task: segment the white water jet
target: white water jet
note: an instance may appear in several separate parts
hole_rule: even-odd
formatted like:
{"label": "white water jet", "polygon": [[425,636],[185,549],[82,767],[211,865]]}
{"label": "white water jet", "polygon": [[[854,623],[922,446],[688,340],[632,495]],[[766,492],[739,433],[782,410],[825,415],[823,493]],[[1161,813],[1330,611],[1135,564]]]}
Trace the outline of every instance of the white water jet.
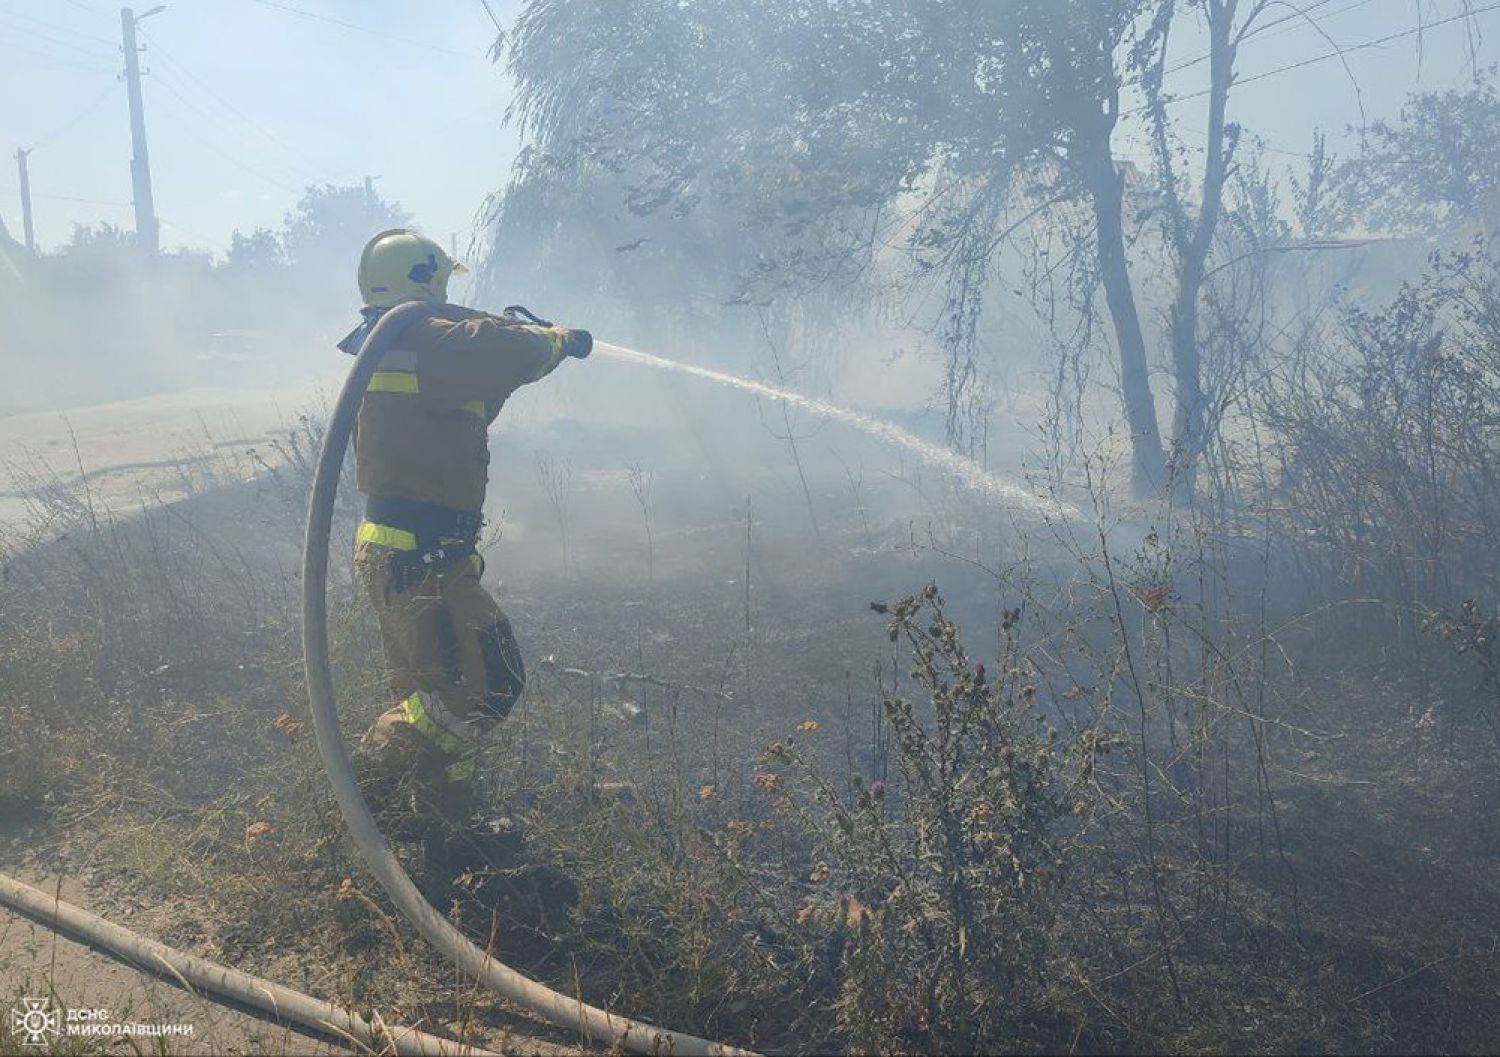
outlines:
{"label": "white water jet", "polygon": [[594,348],[604,356],[619,361],[692,375],[781,402],[805,411],[846,424],[912,453],[943,470],[971,489],[1040,516],[1051,516],[1064,520],[1081,519],[1082,515],[1074,506],[1049,495],[1041,495],[1001,478],[970,459],[921,437],[899,426],[842,406],[715,369],[680,363],[663,357],[596,340]]}

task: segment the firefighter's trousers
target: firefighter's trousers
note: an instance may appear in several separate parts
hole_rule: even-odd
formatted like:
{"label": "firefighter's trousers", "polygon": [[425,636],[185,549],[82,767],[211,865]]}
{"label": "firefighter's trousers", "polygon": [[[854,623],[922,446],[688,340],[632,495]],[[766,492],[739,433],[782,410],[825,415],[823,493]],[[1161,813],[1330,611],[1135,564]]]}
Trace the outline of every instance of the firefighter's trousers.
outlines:
{"label": "firefighter's trousers", "polygon": [[397,703],[377,718],[362,738],[355,758],[366,796],[379,807],[391,805],[392,793],[415,810],[417,824],[429,831],[435,822],[460,827],[473,809],[474,750],[478,739],[513,708],[524,686],[524,669],[510,622],[481,584],[482,559],[472,554],[440,566],[403,591],[392,591],[392,560],[401,552],[417,549],[409,534],[367,522],[361,526],[355,552],[355,573],[377,614],[391,691]]}

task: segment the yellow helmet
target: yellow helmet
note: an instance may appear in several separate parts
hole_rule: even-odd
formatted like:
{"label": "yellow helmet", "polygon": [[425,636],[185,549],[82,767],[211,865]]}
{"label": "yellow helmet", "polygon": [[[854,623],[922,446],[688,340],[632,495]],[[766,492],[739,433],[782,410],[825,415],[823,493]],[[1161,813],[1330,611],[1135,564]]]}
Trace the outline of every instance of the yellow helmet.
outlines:
{"label": "yellow helmet", "polygon": [[466,272],[464,266],[456,262],[436,241],[406,229],[392,229],[380,233],[368,242],[361,256],[358,272],[359,287],[366,307],[389,308],[411,300],[445,303],[447,299],[447,284],[451,275]]}

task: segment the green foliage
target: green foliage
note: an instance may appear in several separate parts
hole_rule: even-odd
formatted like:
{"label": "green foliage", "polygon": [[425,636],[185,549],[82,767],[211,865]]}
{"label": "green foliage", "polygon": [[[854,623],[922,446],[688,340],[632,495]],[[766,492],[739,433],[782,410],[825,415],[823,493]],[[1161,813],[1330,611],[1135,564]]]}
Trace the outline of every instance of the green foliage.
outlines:
{"label": "green foliage", "polygon": [[647,808],[557,792],[589,786],[591,779],[563,771],[544,785],[548,816],[560,820],[549,839],[585,895],[562,949],[587,955],[592,987],[629,978],[631,1010],[775,1050],[878,1052],[995,1052],[1036,1047],[1048,1029],[1037,1018],[1056,958],[1057,909],[1069,886],[1076,797],[1063,777],[1069,751],[1039,714],[1031,670],[1008,626],[994,677],[972,663],[935,587],[889,606],[890,633],[912,656],[912,695],[890,693],[881,707],[891,755],[879,778],[841,773],[821,724],[809,720],[765,748],[741,801],[714,785],[685,790],[680,773],[652,784],[650,795],[671,804],[655,818]]}
{"label": "green foliage", "polygon": [[17,251],[15,275],[0,270],[0,318],[7,328],[0,361],[16,381],[0,397],[0,411],[47,404],[127,398],[177,387],[240,380],[233,372],[246,368],[240,353],[248,349],[256,356],[254,384],[265,385],[306,369],[309,338],[351,324],[359,304],[354,279],[360,251],[374,233],[410,220],[397,204],[387,203],[367,185],[310,187],[280,231],[235,232],[225,261],[216,263],[209,254],[181,252],[146,258],[135,247],[133,234],[114,225],[78,226],[65,246],[36,256]]}
{"label": "green foliage", "polygon": [[277,267],[285,264],[285,256],[279,236],[268,228],[257,228],[248,236],[237,230],[232,235],[231,244],[226,256],[226,264],[232,268],[256,270],[263,270]]}
{"label": "green foliage", "polygon": [[[1093,226],[1067,214],[1091,209],[1089,180],[1114,182],[1109,146],[1134,37],[1153,0],[1007,0],[979,5],[827,0],[752,5],[536,0],[526,6],[511,40],[510,69],[517,86],[516,115],[530,142],[507,189],[495,198],[490,257],[480,278],[492,292],[517,286],[575,295],[573,276],[596,276],[602,305],[652,304],[659,313],[697,302],[714,309],[726,301],[760,306],[817,295],[848,310],[850,289],[870,288],[866,304],[881,304],[893,286],[914,301],[907,321],[930,334],[946,353],[947,440],[972,454],[982,446],[987,405],[979,320],[997,290],[992,264],[1005,241],[1038,225],[1074,235],[1062,251],[1068,260],[1089,262]],[[1093,284],[1069,278],[1064,296],[1092,315]]]}
{"label": "green foliage", "polygon": [[900,783],[856,781],[851,804],[809,770],[823,809],[817,840],[832,882],[843,887],[836,904],[818,912],[846,937],[837,1005],[841,1033],[856,1052],[993,1052],[1016,1048],[1026,1034],[1025,1010],[1037,1005],[1046,975],[1054,912],[1065,875],[1064,828],[1072,803],[1061,779],[1065,751],[1036,710],[1033,687],[1007,621],[997,678],[971,662],[934,586],[890,606],[890,635],[906,642],[916,662],[911,674],[925,701],[891,695],[883,706],[892,730]]}
{"label": "green foliage", "polygon": [[1339,233],[1348,226],[1351,203],[1338,195],[1338,161],[1328,150],[1326,134],[1320,131],[1314,133],[1313,146],[1304,177],[1300,179],[1294,176],[1291,181],[1291,191],[1296,219],[1302,235],[1307,238],[1322,238]]}
{"label": "green foliage", "polygon": [[1311,351],[1266,394],[1265,415],[1285,443],[1285,487],[1301,527],[1329,548],[1352,589],[1424,606],[1452,609],[1464,599],[1500,600],[1500,570],[1494,562],[1496,525],[1500,525],[1500,454],[1495,446],[1500,420],[1500,280],[1492,261],[1465,255],[1434,258],[1431,274],[1404,288],[1390,305],[1374,309],[1349,309],[1344,316],[1341,341]]}
{"label": "green foliage", "polygon": [[[944,177],[1008,190],[1017,172],[1048,185],[1071,181],[1075,142],[1108,124],[1122,78],[1116,54],[1149,2],[1102,5],[1085,0],[1016,0],[980,5],[885,4],[850,0],[755,5],[682,4],[653,0],[577,3],[534,0],[519,19],[509,58],[518,93],[514,111],[532,144],[500,209],[499,256],[508,255],[505,232],[556,194],[603,195],[635,218],[691,218],[711,226],[715,209],[729,213],[739,224],[739,281],[768,278],[805,285],[857,273],[877,248],[869,236],[869,212],[894,207],[941,172]],[[912,243],[938,255],[957,233],[937,223]],[[570,231],[597,223],[592,217],[565,225]]]}
{"label": "green foliage", "polygon": [[1363,154],[1344,162],[1337,170],[1337,182],[1346,210],[1376,231],[1429,234],[1453,229],[1482,217],[1493,220],[1500,212],[1500,95],[1486,76],[1467,89],[1413,93],[1405,103],[1395,124],[1377,119],[1365,130]]}
{"label": "green foliage", "polygon": [[[1135,563],[1122,555],[1066,580],[1050,611],[1019,572],[1006,583],[1025,597],[1024,643],[1016,610],[1003,614],[999,637],[964,640],[934,587],[882,609],[900,658],[899,688],[882,682],[870,762],[855,764],[848,730],[798,717],[831,714],[813,689],[827,653],[784,649],[785,682],[725,704],[740,747],[768,724],[796,725],[756,756],[694,736],[720,720],[674,692],[655,697],[645,726],[605,726],[598,683],[581,696],[538,664],[525,708],[496,732],[486,777],[527,836],[525,862],[565,872],[581,895],[571,913],[522,888],[518,869],[472,879],[473,901],[455,892],[452,916],[501,959],[556,988],[656,1022],[771,1052],[1264,1051],[1467,1050],[1494,1036],[1495,1002],[1473,960],[1493,957],[1490,933],[1463,926],[1494,893],[1456,884],[1487,840],[1462,812],[1476,786],[1438,784],[1463,747],[1436,744],[1414,761],[1407,733],[1369,724],[1410,720],[1406,702],[1356,691],[1343,715],[1321,687],[1316,712],[1287,707],[1260,642],[1196,592],[1180,536],[1150,534]],[[152,524],[94,527],[85,493],[40,481],[70,539],[14,560],[0,591],[0,714],[20,751],[0,749],[0,786],[31,781],[10,765],[25,757],[57,828],[31,843],[97,867],[162,914],[163,938],[299,986],[447,1024],[474,995],[390,909],[351,857],[304,717],[293,580],[201,519],[210,504],[147,513]],[[385,704],[372,627],[341,582],[332,646],[349,734]],[[238,530],[252,501],[278,524],[257,521],[256,539],[295,544],[313,422],[280,473],[220,512]],[[594,583],[557,589],[556,612],[602,643],[619,634],[619,607]],[[1323,768],[1360,733],[1357,809],[1349,813],[1346,776]],[[1447,818],[1442,845],[1408,836]],[[806,623],[806,611],[790,608],[772,638]],[[679,638],[673,666],[703,662]],[[597,619],[577,599],[602,592]],[[1281,871],[1298,871],[1289,906]],[[1313,776],[1299,787],[1284,776],[1291,767]],[[1307,666],[1328,660],[1315,640]],[[1055,739],[1049,718],[1075,734]]]}
{"label": "green foliage", "polygon": [[409,224],[412,217],[397,204],[385,202],[375,190],[372,182],[367,180],[363,185],[309,187],[295,208],[284,218],[284,229],[280,239],[283,253],[290,266],[310,272],[324,268],[336,270],[346,276],[352,274],[362,249],[371,237],[380,231]]}

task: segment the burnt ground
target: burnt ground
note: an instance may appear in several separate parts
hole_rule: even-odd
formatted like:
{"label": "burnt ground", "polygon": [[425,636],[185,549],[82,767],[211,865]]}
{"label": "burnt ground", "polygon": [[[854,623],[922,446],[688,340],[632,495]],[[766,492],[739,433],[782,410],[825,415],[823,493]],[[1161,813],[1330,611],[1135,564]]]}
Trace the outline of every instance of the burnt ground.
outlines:
{"label": "burnt ground", "polygon": [[[1057,615],[1076,603],[1082,621],[1099,613],[1051,529],[988,507],[871,441],[830,426],[798,441],[807,495],[786,441],[716,398],[672,403],[650,424],[519,415],[496,433],[487,580],[518,627],[532,673],[532,691],[488,761],[498,771],[542,774],[584,756],[600,778],[648,786],[670,768],[681,787],[747,785],[758,749],[810,718],[825,726],[830,767],[872,773],[872,703],[903,665],[868,605],[938,582],[978,658],[995,654],[1001,607],[1021,604],[1029,581]],[[1266,727],[1265,795],[1239,823],[1227,856],[1245,896],[1241,921],[1216,920],[1216,939],[1182,944],[1184,960],[1199,959],[1188,1006],[1141,1019],[1118,1015],[1119,989],[1160,968],[1125,965],[1074,1005],[1083,1047],[1475,1052],[1500,1035],[1500,1002],[1493,979],[1500,905],[1498,745],[1474,714],[1483,696],[1459,661],[1418,691],[1399,662],[1346,642],[1287,639],[1290,663],[1278,677],[1279,721]],[[267,731],[279,712],[298,713],[294,606],[301,479],[290,469],[280,477],[219,489],[143,514],[169,544],[187,550],[205,609],[255,608],[260,622],[237,640],[213,635],[198,658],[214,670],[175,677],[187,659],[164,648],[165,674],[114,681],[115,692],[154,694],[144,717],[179,709],[186,718],[169,733],[171,775],[139,772],[171,808],[142,805],[144,789],[110,798],[77,781],[24,817],[10,807],[12,838],[0,851],[0,868],[34,880],[65,874],[85,905],[165,940],[324,996],[364,996],[404,975],[452,977],[415,949],[393,960],[379,923],[330,895],[350,863],[310,865],[294,857],[290,820],[281,858],[259,864],[239,833],[261,803],[318,797],[315,772],[305,787],[286,780],[308,764],[308,746]],[[340,670],[344,685],[371,693],[350,703],[350,728],[384,705],[364,669],[373,662],[367,628]],[[132,1002],[136,993],[78,953],[74,988],[95,1005],[94,986]],[[328,888],[290,920],[244,899],[291,899],[276,887]],[[7,963],[0,985],[12,992],[34,977],[44,938],[15,941],[37,955]],[[559,983],[568,973],[533,943],[525,967]],[[72,536],[36,559],[75,562],[90,540]],[[151,857],[123,854],[122,836],[152,834]],[[1036,572],[1007,582],[994,576],[1025,553]],[[1261,788],[1253,759],[1236,757],[1233,779]],[[221,1052],[245,1045],[253,1028],[235,1021]],[[200,839],[208,812],[225,814],[225,833]],[[389,1000],[408,1014],[425,1003],[397,987]],[[644,512],[630,478],[633,465],[649,476]],[[545,832],[547,804],[516,804]],[[1061,715],[1074,705],[1044,687],[1043,704]],[[179,860],[159,851],[162,840],[191,850]],[[256,1051],[306,1052],[285,1039]],[[1134,1035],[1107,1024],[1111,1016],[1134,1024]],[[492,1026],[526,1022],[486,1013]]]}

